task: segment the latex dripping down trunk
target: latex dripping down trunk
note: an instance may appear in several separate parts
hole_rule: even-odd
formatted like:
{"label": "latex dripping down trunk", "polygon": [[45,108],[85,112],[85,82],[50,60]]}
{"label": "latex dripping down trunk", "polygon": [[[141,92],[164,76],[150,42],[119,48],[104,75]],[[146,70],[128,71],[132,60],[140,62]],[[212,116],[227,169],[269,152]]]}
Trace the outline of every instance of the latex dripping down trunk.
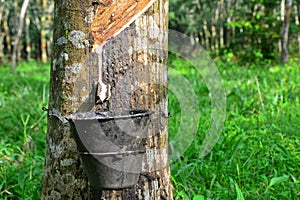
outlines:
{"label": "latex dripping down trunk", "polygon": [[93,2],[97,4],[97,9],[94,17],[93,22],[91,27],[94,40],[93,48],[92,52],[96,53],[98,58],[98,79],[96,97],[96,104],[101,104],[109,99],[111,94],[111,89],[110,85],[103,82],[103,62],[104,64],[103,56],[105,43],[108,39],[113,37],[119,34],[138,18],[141,15],[153,4],[155,0],[138,1],[134,0],[121,0],[117,1],[110,0],[103,2]]}

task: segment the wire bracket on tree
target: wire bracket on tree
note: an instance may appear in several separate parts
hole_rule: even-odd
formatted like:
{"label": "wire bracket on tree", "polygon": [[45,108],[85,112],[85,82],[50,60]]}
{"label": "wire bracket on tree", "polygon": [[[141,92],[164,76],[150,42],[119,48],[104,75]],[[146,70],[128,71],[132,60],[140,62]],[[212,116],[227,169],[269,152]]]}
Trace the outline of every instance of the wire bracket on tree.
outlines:
{"label": "wire bracket on tree", "polygon": [[51,110],[45,107],[42,108],[43,111],[47,111],[48,112],[48,116],[54,116],[58,118],[62,123],[62,124],[66,126],[70,126],[70,124],[66,117],[63,116],[59,111],[60,110],[54,109]]}

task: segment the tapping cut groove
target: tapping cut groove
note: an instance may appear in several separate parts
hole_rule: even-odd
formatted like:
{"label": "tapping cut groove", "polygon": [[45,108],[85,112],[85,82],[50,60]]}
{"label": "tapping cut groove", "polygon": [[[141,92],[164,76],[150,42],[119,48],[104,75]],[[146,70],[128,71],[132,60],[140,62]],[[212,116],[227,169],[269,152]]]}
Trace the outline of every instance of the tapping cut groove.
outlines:
{"label": "tapping cut groove", "polygon": [[97,8],[91,27],[92,34],[94,39],[94,42],[92,51],[98,55],[98,71],[99,75],[98,79],[97,92],[96,96],[99,101],[95,103],[102,103],[110,98],[110,86],[103,83],[102,74],[103,61],[102,56],[104,45],[108,39],[117,35],[130,25],[133,22],[142,14],[153,4],[155,0],[108,0],[104,1],[97,1]]}

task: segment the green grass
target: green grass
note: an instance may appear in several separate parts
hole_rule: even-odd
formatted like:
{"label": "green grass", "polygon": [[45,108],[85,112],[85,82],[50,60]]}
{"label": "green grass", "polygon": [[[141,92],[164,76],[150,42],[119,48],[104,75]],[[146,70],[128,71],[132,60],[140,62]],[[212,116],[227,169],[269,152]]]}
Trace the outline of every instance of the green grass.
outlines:
{"label": "green grass", "polygon": [[49,85],[49,65],[44,65],[34,62],[27,63],[23,62],[18,66],[17,70],[14,74],[10,73],[8,65],[0,67],[0,181],[0,199],[38,199],[39,195],[43,172],[45,142],[47,125],[46,122],[46,113],[42,111],[42,106],[47,106]]}
{"label": "green grass", "polygon": [[[177,160],[171,163],[172,177],[176,199],[275,199],[300,199],[300,98],[300,65],[295,61],[285,66],[276,66],[266,65],[256,66],[252,65],[242,66],[232,63],[217,63],[227,92],[227,116],[221,136],[213,150],[203,159],[199,158],[199,152],[203,139],[211,121],[210,116],[211,112],[209,92],[197,71],[182,60],[173,56],[170,60],[170,67],[186,77],[199,99],[200,122],[195,140],[187,151]],[[0,199],[38,199],[43,173],[43,162],[47,124],[46,123],[46,113],[41,110],[42,106],[47,106],[49,83],[49,66],[33,62],[27,63],[23,62],[18,67],[16,73],[10,74],[8,66],[0,67]],[[172,116],[169,120],[169,132],[171,138],[175,137],[180,123],[181,112],[179,102],[174,93],[170,92],[169,97],[169,111]]]}
{"label": "green grass", "polygon": [[[295,61],[285,66],[241,66],[231,63],[219,63],[219,69],[222,75],[227,94],[227,115],[225,126],[217,143],[212,152],[203,159],[199,158],[200,146],[211,119],[209,114],[211,111],[208,91],[199,74],[193,73],[194,69],[185,62],[179,59],[171,60],[171,66],[191,80],[199,80],[198,83],[189,81],[201,100],[200,106],[201,114],[198,133],[194,142],[181,158],[171,164],[172,176],[174,182],[176,199],[192,199],[196,194],[209,199],[300,199],[300,98],[300,71],[299,62]],[[176,133],[181,112],[177,101],[173,94],[170,94],[169,103],[170,112],[175,116],[169,120],[170,135]]]}

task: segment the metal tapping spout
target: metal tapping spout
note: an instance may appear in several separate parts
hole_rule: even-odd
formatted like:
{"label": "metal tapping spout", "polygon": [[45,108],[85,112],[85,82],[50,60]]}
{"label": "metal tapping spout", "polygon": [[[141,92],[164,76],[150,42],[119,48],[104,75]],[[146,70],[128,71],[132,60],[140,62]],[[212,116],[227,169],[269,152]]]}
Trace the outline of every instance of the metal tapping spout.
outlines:
{"label": "metal tapping spout", "polygon": [[98,103],[102,103],[109,99],[111,94],[110,89],[110,85],[107,85],[103,83],[102,79],[103,71],[102,73],[103,62],[102,55],[103,49],[103,45],[97,45],[93,47],[93,52],[97,54],[98,60],[98,78],[97,89],[96,96],[97,100],[96,104]]}

